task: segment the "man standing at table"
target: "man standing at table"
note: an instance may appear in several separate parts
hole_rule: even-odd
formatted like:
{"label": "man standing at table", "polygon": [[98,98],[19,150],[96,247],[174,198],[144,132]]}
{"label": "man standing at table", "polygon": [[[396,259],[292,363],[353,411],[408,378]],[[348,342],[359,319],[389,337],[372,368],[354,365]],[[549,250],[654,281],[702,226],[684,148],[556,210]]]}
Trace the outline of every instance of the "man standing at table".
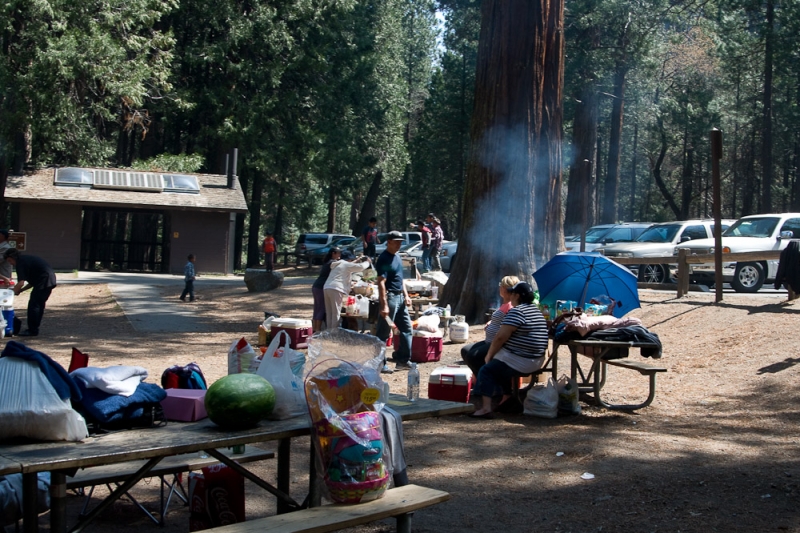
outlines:
{"label": "man standing at table", "polygon": [[22,332],[19,336],[37,336],[45,308],[46,302],[49,298],[52,291],[56,286],[56,276],[51,267],[41,258],[30,255],[23,255],[14,248],[4,251],[4,259],[17,270],[18,281],[14,289],[15,295],[19,295],[20,293],[29,289],[33,289],[28,302],[27,315],[28,329]]}
{"label": "man standing at table", "polygon": [[391,337],[392,329],[386,321],[386,317],[392,321],[400,332],[398,349],[394,352],[395,370],[408,370],[410,366],[412,335],[412,329],[411,322],[407,307],[411,302],[406,290],[403,279],[403,268],[401,260],[397,253],[404,241],[403,235],[398,231],[392,231],[387,235],[386,244],[387,248],[379,257],[375,265],[378,276],[377,280],[379,295],[379,306],[381,318],[378,322],[377,331],[377,336],[385,342]]}

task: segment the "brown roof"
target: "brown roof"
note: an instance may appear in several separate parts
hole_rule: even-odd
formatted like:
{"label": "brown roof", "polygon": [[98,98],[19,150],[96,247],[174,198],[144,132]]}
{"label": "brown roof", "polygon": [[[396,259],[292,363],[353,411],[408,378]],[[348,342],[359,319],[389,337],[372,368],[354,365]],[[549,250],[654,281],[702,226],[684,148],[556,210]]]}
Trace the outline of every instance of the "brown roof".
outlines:
{"label": "brown roof", "polygon": [[54,169],[50,168],[21,176],[9,176],[5,190],[5,201],[56,203],[63,204],[78,203],[84,205],[115,207],[129,207],[133,205],[143,208],[165,208],[210,211],[247,212],[247,205],[244,195],[238,183],[235,189],[227,189],[227,179],[225,175],[191,174],[197,177],[200,188],[200,194],[152,192],[61,186],[54,185]]}

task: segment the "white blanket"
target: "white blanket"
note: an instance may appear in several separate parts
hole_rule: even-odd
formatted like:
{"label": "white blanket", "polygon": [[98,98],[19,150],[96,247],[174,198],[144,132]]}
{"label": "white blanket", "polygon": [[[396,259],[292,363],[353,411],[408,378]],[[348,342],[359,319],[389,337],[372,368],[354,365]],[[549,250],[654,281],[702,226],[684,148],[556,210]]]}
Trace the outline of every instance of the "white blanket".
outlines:
{"label": "white blanket", "polygon": [[87,388],[97,388],[109,394],[120,395],[126,397],[131,396],[136,390],[139,384],[148,377],[148,372],[144,367],[119,365],[106,368],[90,367],[81,368],[72,372],[71,377],[80,379],[86,384]]}

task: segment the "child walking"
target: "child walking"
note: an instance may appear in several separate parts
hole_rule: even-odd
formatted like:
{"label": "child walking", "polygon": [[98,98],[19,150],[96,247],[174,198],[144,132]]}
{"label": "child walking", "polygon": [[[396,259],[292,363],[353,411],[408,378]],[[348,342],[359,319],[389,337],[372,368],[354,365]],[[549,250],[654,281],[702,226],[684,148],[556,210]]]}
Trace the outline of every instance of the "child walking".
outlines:
{"label": "child walking", "polygon": [[191,302],[195,301],[194,288],[193,286],[196,275],[194,264],[196,258],[194,254],[188,254],[188,261],[184,269],[185,287],[180,297],[181,302],[185,300],[187,293],[190,297],[189,301]]}

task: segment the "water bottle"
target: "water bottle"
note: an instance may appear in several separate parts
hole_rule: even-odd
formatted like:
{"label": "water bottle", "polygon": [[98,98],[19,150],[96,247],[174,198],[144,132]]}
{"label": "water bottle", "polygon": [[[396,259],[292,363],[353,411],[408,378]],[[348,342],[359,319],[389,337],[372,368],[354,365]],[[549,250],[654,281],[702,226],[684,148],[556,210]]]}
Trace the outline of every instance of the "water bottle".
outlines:
{"label": "water bottle", "polygon": [[408,372],[408,376],[407,399],[412,402],[419,399],[420,389],[420,374],[416,363],[411,363],[411,367]]}
{"label": "water bottle", "polygon": [[449,303],[445,308],[444,315],[445,317],[449,317],[451,314],[451,307]]}

